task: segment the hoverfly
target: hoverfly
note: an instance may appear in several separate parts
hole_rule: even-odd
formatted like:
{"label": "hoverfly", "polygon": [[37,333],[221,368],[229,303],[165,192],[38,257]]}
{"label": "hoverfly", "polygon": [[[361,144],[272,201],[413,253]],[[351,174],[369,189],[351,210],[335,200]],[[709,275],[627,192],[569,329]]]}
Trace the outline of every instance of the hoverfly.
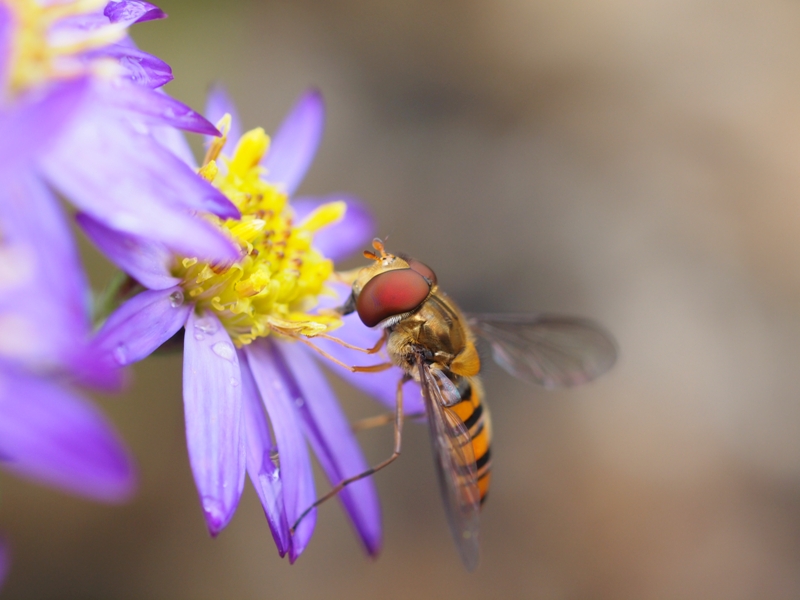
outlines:
{"label": "hoverfly", "polygon": [[436,275],[430,267],[410,257],[387,253],[382,241],[376,238],[372,244],[377,253],[365,250],[364,255],[375,262],[357,271],[353,279],[351,296],[338,312],[344,315],[356,312],[365,326],[383,330],[383,336],[375,347],[364,351],[372,354],[385,345],[391,363],[369,367],[350,367],[324,353],[329,358],[353,371],[375,371],[397,365],[404,373],[397,386],[397,408],[393,417],[395,425],[395,447],[391,457],[365,472],[342,481],[301,515],[294,527],[315,506],[332,497],[348,484],[374,473],[391,463],[399,456],[403,420],[402,385],[413,378],[421,387],[440,489],[452,535],[466,568],[474,571],[479,559],[478,529],[480,509],[488,493],[491,464],[491,423],[479,377],[480,359],[475,346],[475,334],[483,337],[491,344],[494,360],[515,377],[548,388],[570,387],[591,381],[609,370],[616,361],[617,351],[613,338],[603,328],[589,320],[538,314],[464,314],[438,286]]}

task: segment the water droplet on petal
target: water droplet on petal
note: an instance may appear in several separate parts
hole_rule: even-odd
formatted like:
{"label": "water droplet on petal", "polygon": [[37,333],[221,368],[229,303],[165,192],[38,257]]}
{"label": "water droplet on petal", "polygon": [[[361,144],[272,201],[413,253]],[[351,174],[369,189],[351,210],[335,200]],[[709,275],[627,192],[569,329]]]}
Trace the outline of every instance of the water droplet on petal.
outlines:
{"label": "water droplet on petal", "polygon": [[173,308],[177,308],[183,305],[184,300],[184,296],[183,291],[177,290],[170,294],[169,298],[170,304]]}
{"label": "water droplet on petal", "polygon": [[221,341],[216,343],[212,345],[212,351],[218,356],[233,363],[236,355],[235,350],[232,344],[228,342]]}
{"label": "water droplet on petal", "polygon": [[239,385],[239,381],[237,378],[233,377],[231,377],[230,382],[231,386],[236,387]]}
{"label": "water droplet on petal", "polygon": [[299,407],[303,407],[305,403],[303,398],[301,397],[296,397],[294,400],[296,406]]}
{"label": "water droplet on petal", "polygon": [[203,334],[199,332],[195,332],[194,337],[196,340],[201,341],[205,339],[205,337]]}
{"label": "water droplet on petal", "polygon": [[117,363],[122,366],[129,364],[128,355],[128,349],[125,344],[121,343],[114,349],[113,354],[114,358]]}
{"label": "water droplet on petal", "polygon": [[194,328],[198,331],[202,333],[209,334],[214,334],[218,329],[218,325],[216,321],[208,318],[202,318],[195,321]]}

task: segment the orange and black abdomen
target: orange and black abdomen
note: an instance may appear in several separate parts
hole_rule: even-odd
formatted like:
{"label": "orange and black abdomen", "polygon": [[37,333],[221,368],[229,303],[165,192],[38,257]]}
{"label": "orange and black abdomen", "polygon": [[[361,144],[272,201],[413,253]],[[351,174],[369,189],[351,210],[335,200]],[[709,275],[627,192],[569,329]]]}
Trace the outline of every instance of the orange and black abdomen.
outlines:
{"label": "orange and black abdomen", "polygon": [[458,415],[464,423],[468,431],[476,464],[477,480],[482,505],[485,500],[489,489],[491,464],[491,422],[487,407],[483,401],[483,388],[478,379],[458,376],[451,376],[462,400],[449,408]]}

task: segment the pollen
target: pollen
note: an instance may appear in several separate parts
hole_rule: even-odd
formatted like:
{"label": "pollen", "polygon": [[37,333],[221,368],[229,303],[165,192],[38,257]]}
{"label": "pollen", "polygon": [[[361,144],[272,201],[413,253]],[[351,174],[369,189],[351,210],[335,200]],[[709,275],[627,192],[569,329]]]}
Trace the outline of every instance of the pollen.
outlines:
{"label": "pollen", "polygon": [[299,335],[312,337],[337,327],[341,322],[338,316],[314,313],[319,297],[329,291],[326,285],[333,272],[333,263],[313,247],[314,232],[341,219],[346,209],[345,202],[333,202],[322,205],[297,224],[287,196],[280,186],[265,180],[268,174],[260,164],[269,147],[269,138],[261,128],[253,129],[242,136],[231,156],[222,155],[230,122],[226,115],[218,125],[224,136],[213,140],[199,173],[226,195],[241,211],[241,218],[222,220],[211,216],[239,245],[242,257],[233,264],[209,264],[190,257],[177,261],[173,274],[181,279],[184,290],[200,309],[214,311],[238,348],[272,333],[293,337]]}
{"label": "pollen", "polygon": [[45,3],[35,0],[6,0],[5,5],[10,9],[13,22],[9,66],[8,93],[13,96],[52,80],[62,80],[90,73],[101,75],[114,75],[117,71],[117,64],[106,58],[86,58],[91,51],[119,41],[125,36],[126,28],[123,24],[108,24],[87,28],[70,27],[70,22],[77,18],[84,17],[101,10],[107,5],[107,0],[71,0]]}

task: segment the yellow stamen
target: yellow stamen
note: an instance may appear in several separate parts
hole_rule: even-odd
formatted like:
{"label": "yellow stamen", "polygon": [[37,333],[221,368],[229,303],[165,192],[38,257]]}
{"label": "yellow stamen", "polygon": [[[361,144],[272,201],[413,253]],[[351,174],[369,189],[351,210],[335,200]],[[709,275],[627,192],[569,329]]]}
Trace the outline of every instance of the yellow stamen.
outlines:
{"label": "yellow stamen", "polygon": [[[237,241],[241,249],[241,257],[235,264],[223,265],[203,263],[194,258],[184,258],[178,262],[173,274],[182,280],[184,289],[199,309],[214,311],[238,348],[272,332],[290,336],[313,336],[330,330],[342,324],[339,316],[333,313],[323,314],[314,312],[320,295],[329,291],[326,285],[333,272],[333,263],[313,247],[313,236],[316,231],[341,219],[346,209],[345,202],[334,202],[321,206],[305,219],[301,225],[295,226],[286,194],[280,187],[262,180],[265,170],[259,165],[269,146],[269,138],[260,127],[245,133],[239,141],[231,158],[221,154],[229,127],[229,116],[217,124],[224,136],[212,142],[200,172],[229,198],[241,212],[241,219],[220,220],[210,216]],[[217,166],[220,159],[223,169]]]}

